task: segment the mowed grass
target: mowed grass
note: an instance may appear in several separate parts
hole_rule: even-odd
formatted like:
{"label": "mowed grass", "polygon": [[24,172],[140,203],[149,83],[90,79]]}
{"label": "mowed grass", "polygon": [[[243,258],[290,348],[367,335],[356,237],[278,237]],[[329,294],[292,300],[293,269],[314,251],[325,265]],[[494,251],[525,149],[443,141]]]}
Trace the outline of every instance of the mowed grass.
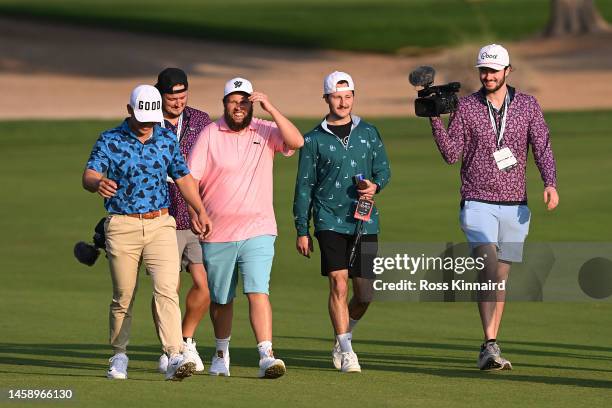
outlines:
{"label": "mowed grass", "polygon": [[[0,153],[2,233],[0,237],[0,269],[3,279],[0,288],[0,388],[73,388],[76,400],[67,406],[106,407],[110,405],[144,407],[156,405],[225,407],[230,406],[396,406],[443,407],[493,404],[503,407],[530,406],[573,407],[577,406],[606,407],[612,395],[611,303],[511,303],[507,307],[500,336],[503,352],[515,365],[513,372],[483,373],[474,368],[481,334],[475,305],[467,303],[376,303],[354,332],[354,344],[364,371],[359,375],[340,375],[331,366],[332,333],[326,306],[327,282],[319,276],[318,250],[310,261],[295,254],[291,208],[297,158],[278,158],[275,163],[275,205],[279,229],[271,290],[274,313],[275,351],[288,364],[288,375],[276,381],[257,380],[257,355],[243,296],[237,298],[231,347],[232,378],[195,377],[180,383],[167,383],[155,370],[160,350],[150,316],[151,279],[141,274],[131,341],[129,381],[111,382],[104,377],[110,352],[107,342],[111,284],[106,260],[102,257],[92,269],[77,263],[71,255],[74,242],[91,237],[94,224],[104,213],[100,197],[83,191],[79,184],[83,166],[98,132],[118,122],[97,121],[1,122]],[[539,176],[532,163],[529,170],[529,193],[533,215],[530,241],[609,241],[612,161],[608,158],[612,145],[608,127],[612,112],[548,113],[558,165],[561,206],[550,214],[543,209]],[[383,136],[391,161],[393,176],[390,184],[376,200],[382,212],[382,242],[459,242],[463,238],[458,226],[458,166],[447,166],[440,157],[430,135],[428,122],[420,119],[373,119]],[[214,347],[210,322],[206,318],[197,331],[198,346],[207,364]],[[302,130],[309,130],[319,119],[297,121]],[[182,300],[189,286],[189,275],[183,275]]]}
{"label": "mowed grass", "polygon": [[[212,40],[247,42],[260,44],[359,51],[394,52],[407,47],[410,52],[420,52],[414,49],[457,45],[466,42],[508,41],[527,38],[543,30],[548,20],[550,1],[545,0],[337,0],[332,2],[323,0],[264,0],[260,1],[238,0],[229,2],[218,0],[176,0],[172,2],[160,0],[0,0],[0,14],[27,17],[32,17],[138,31],[195,37]],[[612,21],[612,1],[595,0],[605,18]]]}

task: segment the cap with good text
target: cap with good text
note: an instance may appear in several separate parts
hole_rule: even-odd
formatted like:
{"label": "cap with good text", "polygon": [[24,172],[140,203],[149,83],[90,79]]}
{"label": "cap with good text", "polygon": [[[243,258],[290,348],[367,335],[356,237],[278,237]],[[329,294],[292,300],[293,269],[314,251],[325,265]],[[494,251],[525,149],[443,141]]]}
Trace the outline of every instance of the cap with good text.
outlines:
{"label": "cap with good text", "polygon": [[[324,87],[323,85],[325,95],[330,94],[335,92],[346,91],[354,91],[355,88],[353,80],[351,76],[345,72],[335,71],[327,76],[324,80]],[[346,84],[342,84],[338,85],[339,82],[346,82]]]}
{"label": "cap with good text", "polygon": [[225,84],[224,91],[224,97],[232,93],[239,92],[243,92],[250,95],[253,93],[253,87],[250,81],[239,77],[237,77],[230,80]]}
{"label": "cap with good text", "polygon": [[496,70],[502,70],[510,65],[510,60],[508,51],[502,46],[497,44],[491,44],[485,46],[481,48],[478,54],[476,66],[477,68],[484,67],[490,68]]}
{"label": "cap with good text", "polygon": [[161,94],[154,86],[148,85],[139,85],[132,90],[129,103],[133,110],[135,119],[139,122],[154,122],[161,123],[163,120]]}
{"label": "cap with good text", "polygon": [[[161,94],[172,94],[184,92],[188,89],[188,84],[187,77],[186,73],[182,70],[178,68],[174,68],[170,67],[165,69],[159,73],[156,85],[155,86]],[[183,87],[178,87],[175,90],[176,85],[183,85]]]}

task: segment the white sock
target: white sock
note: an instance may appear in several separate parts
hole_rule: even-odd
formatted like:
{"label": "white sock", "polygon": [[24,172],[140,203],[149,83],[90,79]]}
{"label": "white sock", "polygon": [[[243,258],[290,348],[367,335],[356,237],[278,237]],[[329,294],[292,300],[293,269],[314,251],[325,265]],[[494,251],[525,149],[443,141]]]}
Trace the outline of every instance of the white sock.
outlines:
{"label": "white sock", "polygon": [[352,336],[350,332],[346,333],[335,336],[340,346],[342,353],[348,352],[352,352],[353,351],[351,342],[352,338]]}
{"label": "white sock", "polygon": [[355,326],[358,324],[359,320],[360,319],[355,319],[349,318],[349,331],[352,332]]}
{"label": "white sock", "polygon": [[272,355],[272,342],[270,341],[263,341],[259,343],[258,342],[257,346],[260,357],[260,359],[262,359],[266,357],[271,357]]}
{"label": "white sock", "polygon": [[216,338],[216,349],[217,351],[221,351],[224,358],[227,358],[229,355],[229,344],[231,337],[230,335],[228,338],[222,339]]}

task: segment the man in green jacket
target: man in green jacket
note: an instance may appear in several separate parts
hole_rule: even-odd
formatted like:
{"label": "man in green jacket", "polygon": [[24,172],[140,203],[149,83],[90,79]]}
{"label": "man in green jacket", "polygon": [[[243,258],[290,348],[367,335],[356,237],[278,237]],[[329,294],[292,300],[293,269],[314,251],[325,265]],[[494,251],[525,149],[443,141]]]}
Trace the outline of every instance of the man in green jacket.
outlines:
{"label": "man in green jacket", "polygon": [[[330,109],[322,123],[303,137],[305,142],[300,152],[293,211],[298,236],[296,246],[299,253],[308,258],[313,250],[312,240],[309,233],[309,222],[311,215],[314,221],[315,233],[321,252],[321,274],[328,277],[330,283],[329,312],[336,336],[336,340],[332,353],[334,367],[344,372],[360,372],[361,368],[351,345],[352,329],[367,310],[372,296],[373,263],[378,241],[378,211],[375,206],[368,221],[359,222],[354,217],[357,202],[359,198],[370,200],[389,182],[390,171],[386,153],[377,129],[351,113],[354,99],[354,83],[349,74],[335,71],[324,79],[324,99]],[[362,245],[358,245],[354,263],[350,265],[351,254],[359,228],[362,232],[361,243],[366,243],[368,250],[361,254]],[[349,276],[353,282],[353,297],[347,302]],[[361,174],[365,179],[359,187],[354,183],[354,176]]]}

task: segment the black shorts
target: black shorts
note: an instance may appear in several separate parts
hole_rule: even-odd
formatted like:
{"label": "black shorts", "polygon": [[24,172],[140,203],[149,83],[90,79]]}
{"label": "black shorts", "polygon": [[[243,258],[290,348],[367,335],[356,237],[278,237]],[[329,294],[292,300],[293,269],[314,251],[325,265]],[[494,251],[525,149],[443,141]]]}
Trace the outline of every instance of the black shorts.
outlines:
{"label": "black shorts", "polygon": [[342,234],[328,230],[315,232],[321,253],[321,276],[328,276],[329,272],[338,270],[349,269],[349,277],[353,278],[358,277],[370,279],[374,279],[373,266],[374,258],[376,257],[378,248],[378,238],[377,234],[365,234],[361,236],[360,244],[357,249],[356,257],[352,269],[348,267],[351,250],[354,242],[355,236],[348,234]]}

